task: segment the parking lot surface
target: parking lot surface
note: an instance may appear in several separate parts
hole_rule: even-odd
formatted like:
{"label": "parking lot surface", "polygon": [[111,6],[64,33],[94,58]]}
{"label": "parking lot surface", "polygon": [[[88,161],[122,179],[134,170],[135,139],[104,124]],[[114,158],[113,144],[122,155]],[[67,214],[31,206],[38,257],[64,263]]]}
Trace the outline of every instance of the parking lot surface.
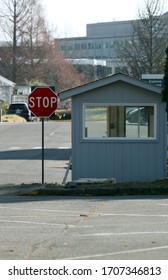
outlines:
{"label": "parking lot surface", "polygon": [[56,259],[89,260],[97,259],[110,260],[139,260],[143,259],[168,260],[168,196],[101,197],[68,197],[46,196],[18,196],[15,194],[8,195],[1,193],[0,200],[0,259],[27,259],[31,260],[35,259],[44,260]]}
{"label": "parking lot surface", "polygon": [[[40,183],[42,180],[42,151],[41,147],[42,127],[41,122],[36,122],[32,123],[26,122],[28,123],[0,123],[0,133],[1,137],[0,142],[0,161],[1,165],[0,172],[0,184],[23,184]],[[71,122],[47,122],[46,120],[44,127],[45,132],[44,139],[44,177],[45,183],[62,183],[65,175],[67,163],[68,163],[71,156]],[[67,181],[71,180],[71,170],[69,171]]]}

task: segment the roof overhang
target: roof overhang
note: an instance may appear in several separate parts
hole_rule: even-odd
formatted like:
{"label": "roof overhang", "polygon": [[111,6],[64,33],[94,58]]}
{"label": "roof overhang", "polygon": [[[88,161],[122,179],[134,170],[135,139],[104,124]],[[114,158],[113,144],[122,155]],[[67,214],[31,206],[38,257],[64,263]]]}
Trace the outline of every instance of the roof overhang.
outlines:
{"label": "roof overhang", "polygon": [[63,91],[59,93],[59,97],[61,101],[65,100],[77,95],[90,91],[94,90],[98,88],[106,86],[120,81],[134,86],[139,87],[152,92],[155,93],[161,94],[161,87],[156,86],[156,85],[145,82],[123,74],[113,74],[115,75],[111,75],[102,79],[97,80],[80,86]]}
{"label": "roof overhang", "polygon": [[15,85],[15,83],[0,75],[0,82],[3,84],[0,86],[7,86],[14,87]]}

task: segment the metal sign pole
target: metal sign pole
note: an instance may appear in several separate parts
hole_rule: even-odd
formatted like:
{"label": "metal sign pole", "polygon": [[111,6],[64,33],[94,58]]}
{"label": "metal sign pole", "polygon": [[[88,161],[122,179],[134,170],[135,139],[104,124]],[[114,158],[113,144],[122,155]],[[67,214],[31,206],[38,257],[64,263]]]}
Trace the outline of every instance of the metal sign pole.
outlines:
{"label": "metal sign pole", "polygon": [[42,119],[42,185],[44,185],[44,116]]}
{"label": "metal sign pole", "polygon": [[42,185],[44,185],[44,118],[46,118],[50,116],[57,108],[57,96],[55,92],[55,87],[42,87],[35,86],[31,87],[32,92],[29,94],[28,99],[28,107],[31,112],[36,116],[41,118],[42,124]]}

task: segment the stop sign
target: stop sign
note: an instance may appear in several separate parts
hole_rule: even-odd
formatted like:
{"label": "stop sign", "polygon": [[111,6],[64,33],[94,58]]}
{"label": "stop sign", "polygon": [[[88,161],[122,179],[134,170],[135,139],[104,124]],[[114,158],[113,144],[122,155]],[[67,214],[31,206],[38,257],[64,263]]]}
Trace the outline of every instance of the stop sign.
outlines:
{"label": "stop sign", "polygon": [[47,117],[51,116],[53,112],[57,109],[57,96],[53,90],[49,87],[36,87],[30,94],[28,97],[28,105],[29,109],[35,116],[40,117]]}

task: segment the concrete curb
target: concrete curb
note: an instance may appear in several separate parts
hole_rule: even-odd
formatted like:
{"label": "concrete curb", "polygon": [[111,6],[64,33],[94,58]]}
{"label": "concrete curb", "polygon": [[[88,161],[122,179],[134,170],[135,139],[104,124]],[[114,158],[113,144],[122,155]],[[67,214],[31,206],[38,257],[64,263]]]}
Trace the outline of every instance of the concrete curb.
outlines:
{"label": "concrete curb", "polygon": [[156,186],[154,187],[138,186],[132,187],[134,186],[122,187],[123,186],[117,187],[119,186],[106,187],[100,186],[102,187],[88,186],[82,186],[78,187],[75,187],[71,188],[65,187],[47,188],[49,187],[43,188],[39,188],[26,192],[22,192],[18,195],[31,195],[29,196],[38,195],[44,195],[51,196],[49,195],[62,196],[111,196],[115,196],[136,195],[168,195],[168,186]]}

